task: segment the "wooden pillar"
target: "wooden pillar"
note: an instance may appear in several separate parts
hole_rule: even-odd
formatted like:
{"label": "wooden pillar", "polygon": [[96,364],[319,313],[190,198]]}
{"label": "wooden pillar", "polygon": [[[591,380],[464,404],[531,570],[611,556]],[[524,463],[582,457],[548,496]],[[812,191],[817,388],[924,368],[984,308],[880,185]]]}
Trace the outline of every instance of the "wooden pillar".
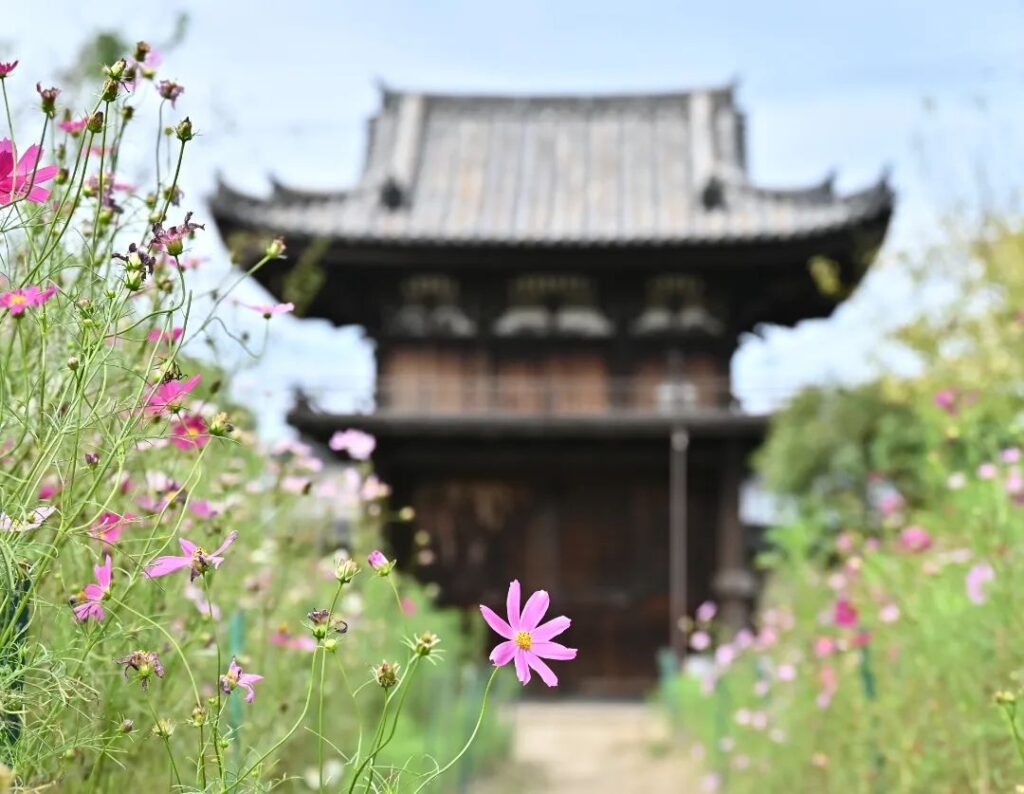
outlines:
{"label": "wooden pillar", "polygon": [[670,513],[669,568],[670,595],[669,628],[672,648],[680,660],[685,656],[687,648],[687,635],[680,629],[680,623],[688,613],[688,524],[687,465],[689,434],[685,428],[677,427],[672,431],[670,449]]}
{"label": "wooden pillar", "polygon": [[747,625],[749,608],[756,588],[756,583],[747,561],[746,534],[740,516],[740,492],[743,474],[743,461],[739,444],[736,440],[728,440],[722,452],[717,533],[716,541],[717,553],[716,572],[713,583],[715,595],[719,602],[721,622],[734,632]]}

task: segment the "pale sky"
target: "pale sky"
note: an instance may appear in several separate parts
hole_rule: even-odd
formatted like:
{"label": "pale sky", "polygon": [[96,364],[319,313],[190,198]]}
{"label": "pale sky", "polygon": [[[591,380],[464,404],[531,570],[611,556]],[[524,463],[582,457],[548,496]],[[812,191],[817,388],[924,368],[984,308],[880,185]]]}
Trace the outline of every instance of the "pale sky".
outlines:
{"label": "pale sky", "polygon": [[[179,10],[188,11],[191,24],[184,44],[169,54],[161,72],[187,86],[179,105],[201,132],[186,164],[185,190],[199,216],[218,169],[235,186],[262,191],[269,173],[294,186],[340,188],[352,182],[361,160],[365,119],[376,109],[378,79],[400,88],[532,92],[660,90],[738,81],[740,102],[748,116],[749,159],[754,180],[770,186],[792,186],[817,180],[834,169],[840,189],[858,188],[890,166],[899,206],[883,260],[939,237],[938,220],[945,215],[965,216],[985,202],[1016,207],[1024,122],[1024,0],[866,0],[843,4],[818,0],[702,2],[519,0],[512,4],[447,0],[361,3],[320,0],[300,2],[80,2],[7,0],[0,15],[0,61],[20,57],[23,97],[33,103],[35,80],[49,81],[69,63],[86,34],[108,28],[158,44],[167,37]],[[882,263],[852,299],[829,320],[809,322],[746,341],[733,363],[737,391],[756,405],[768,386],[855,379],[869,373],[881,329],[913,311],[920,297]],[[266,433],[279,435],[291,385],[365,392],[371,379],[370,353],[356,331],[331,329],[325,322],[275,318],[265,357],[237,377],[236,394],[263,407]],[[227,267],[213,228],[199,245],[210,259],[207,278]],[[226,322],[244,322],[262,334],[252,318],[229,311]],[[253,285],[242,296],[264,299]]]}

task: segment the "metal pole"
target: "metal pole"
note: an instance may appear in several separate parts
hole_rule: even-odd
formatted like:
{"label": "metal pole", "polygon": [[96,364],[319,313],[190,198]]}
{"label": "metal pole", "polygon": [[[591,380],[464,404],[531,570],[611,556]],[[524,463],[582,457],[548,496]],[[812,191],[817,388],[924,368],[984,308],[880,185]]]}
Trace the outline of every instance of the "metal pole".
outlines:
{"label": "metal pole", "polygon": [[670,599],[669,629],[672,647],[680,661],[685,657],[687,648],[687,637],[680,627],[680,621],[688,614],[688,583],[687,454],[689,443],[689,434],[685,428],[678,427],[672,430],[670,456],[670,518],[669,563]]}

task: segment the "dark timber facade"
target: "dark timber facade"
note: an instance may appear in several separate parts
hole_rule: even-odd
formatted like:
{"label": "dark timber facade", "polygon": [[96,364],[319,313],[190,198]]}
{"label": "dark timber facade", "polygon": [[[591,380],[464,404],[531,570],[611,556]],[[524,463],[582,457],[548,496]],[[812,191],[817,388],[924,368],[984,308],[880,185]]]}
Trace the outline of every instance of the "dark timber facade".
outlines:
{"label": "dark timber facade", "polygon": [[[282,234],[288,241],[289,259],[270,263],[255,275],[276,297],[295,301],[305,315],[363,327],[375,343],[378,386],[367,412],[332,413],[301,397],[288,418],[303,434],[324,441],[336,430],[357,426],[378,436],[377,466],[401,503],[415,507],[415,521],[391,528],[395,553],[425,580],[440,583],[443,602],[463,606],[501,603],[509,578],[519,577],[526,589],[547,588],[557,609],[575,619],[566,641],[582,649],[578,661],[559,672],[571,690],[596,693],[636,692],[655,680],[659,648],[685,649],[678,622],[705,598],[717,598],[731,623],[743,623],[756,587],[750,570],[751,534],[740,519],[739,496],[749,454],[762,439],[767,417],[744,414],[730,393],[730,360],[742,335],[766,323],[791,325],[805,318],[826,316],[859,281],[885,235],[894,199],[884,180],[859,192],[838,196],[829,181],[799,190],[770,190],[751,185],[746,172],[743,119],[730,88],[663,94],[600,96],[467,96],[384,91],[381,110],[370,120],[365,171],[352,189],[321,194],[276,186],[268,199],[246,196],[220,185],[212,209],[224,237]],[[419,529],[430,534],[426,547],[414,540]]]}

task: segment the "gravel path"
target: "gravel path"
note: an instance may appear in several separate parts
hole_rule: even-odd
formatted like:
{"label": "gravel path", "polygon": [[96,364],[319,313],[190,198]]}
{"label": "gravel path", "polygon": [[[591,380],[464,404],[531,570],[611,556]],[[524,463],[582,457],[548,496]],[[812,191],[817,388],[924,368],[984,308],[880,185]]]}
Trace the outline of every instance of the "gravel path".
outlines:
{"label": "gravel path", "polygon": [[526,703],[510,707],[508,717],[514,726],[515,734],[512,763],[497,777],[478,783],[473,790],[473,794],[643,794],[688,794],[700,789],[679,748],[672,748],[666,723],[656,709],[643,704],[606,703],[563,703],[553,704]]}

